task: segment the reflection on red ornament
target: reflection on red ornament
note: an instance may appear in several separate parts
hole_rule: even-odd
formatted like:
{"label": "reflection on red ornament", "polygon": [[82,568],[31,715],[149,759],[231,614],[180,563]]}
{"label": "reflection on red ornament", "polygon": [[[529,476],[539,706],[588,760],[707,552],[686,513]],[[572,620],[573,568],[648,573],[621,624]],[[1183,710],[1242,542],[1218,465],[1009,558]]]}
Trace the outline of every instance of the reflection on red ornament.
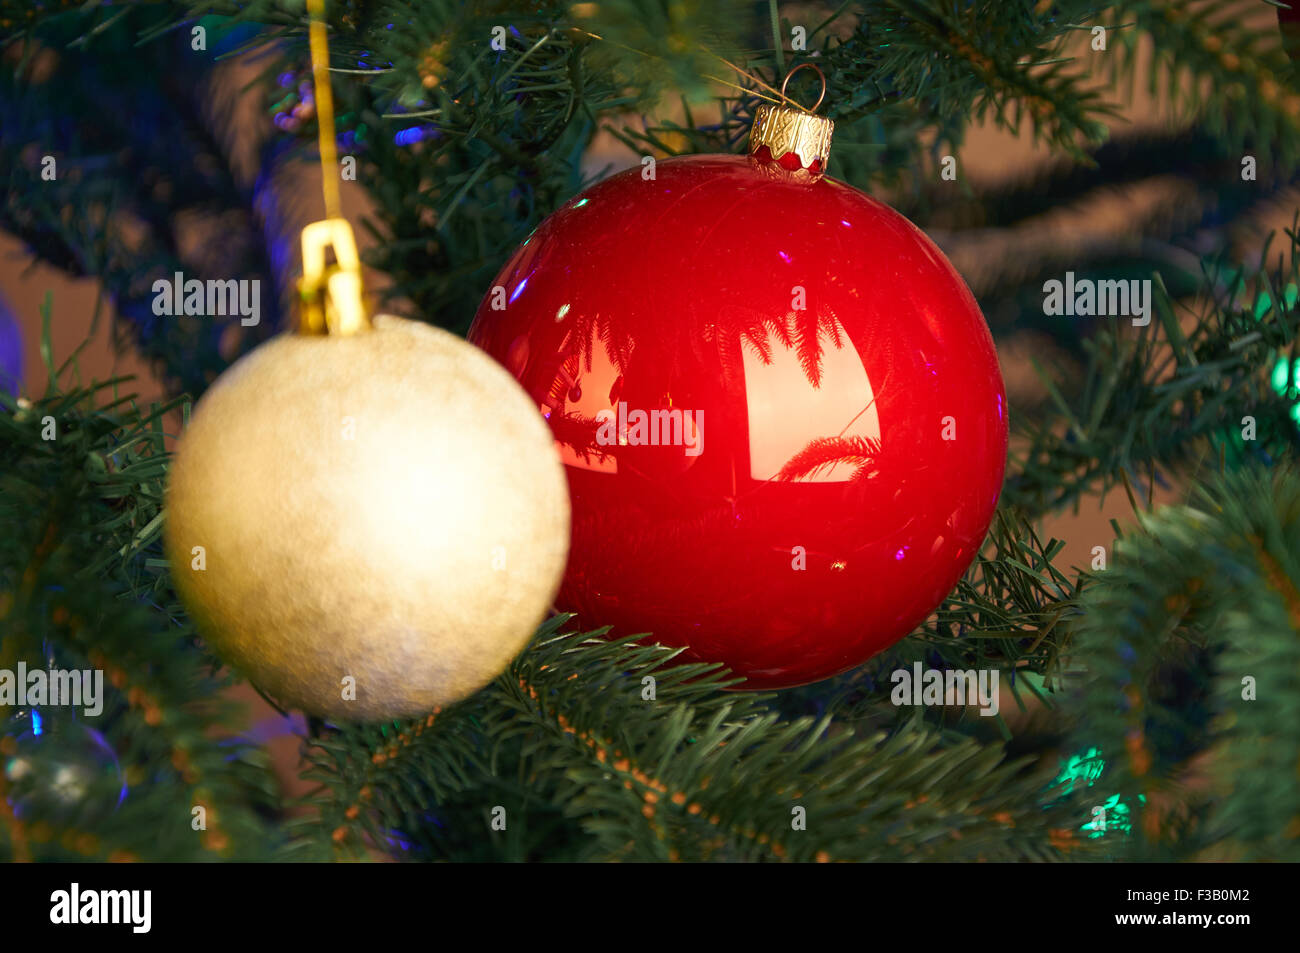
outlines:
{"label": "reflection on red ornament", "polygon": [[557,605],[591,627],[609,624],[620,634],[648,632],[660,643],[686,647],[685,660],[725,663],[753,688],[790,686],[825,678],[859,664],[910,632],[944,599],[977,552],[996,506],[1008,443],[1003,387],[990,333],[968,289],[934,243],[895,211],[844,184],[806,170],[790,171],[763,157],[697,156],[660,161],[651,180],[636,168],[596,185],[549,217],[512,257],[494,282],[507,292],[504,310],[484,300],[469,337],[511,369],[549,420],[566,465],[573,507],[572,555]]}

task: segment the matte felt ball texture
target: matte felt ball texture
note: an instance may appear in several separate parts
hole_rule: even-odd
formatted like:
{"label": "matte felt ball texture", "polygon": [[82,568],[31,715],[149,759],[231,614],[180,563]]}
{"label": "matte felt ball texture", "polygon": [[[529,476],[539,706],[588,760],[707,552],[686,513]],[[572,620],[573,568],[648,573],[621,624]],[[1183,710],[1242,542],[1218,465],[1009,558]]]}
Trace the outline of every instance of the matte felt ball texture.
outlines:
{"label": "matte felt ball texture", "polygon": [[166,541],[174,582],[199,631],[225,659],[281,702],[333,720],[373,721],[415,716],[460,700],[484,686],[521,650],[549,608],[565,563],[569,515],[564,478],[549,434],[512,378],[480,351],[448,332],[391,316],[378,316],[372,329],[349,335],[284,334],[259,347],[228,370],[201,399],[180,441],[168,482]]}

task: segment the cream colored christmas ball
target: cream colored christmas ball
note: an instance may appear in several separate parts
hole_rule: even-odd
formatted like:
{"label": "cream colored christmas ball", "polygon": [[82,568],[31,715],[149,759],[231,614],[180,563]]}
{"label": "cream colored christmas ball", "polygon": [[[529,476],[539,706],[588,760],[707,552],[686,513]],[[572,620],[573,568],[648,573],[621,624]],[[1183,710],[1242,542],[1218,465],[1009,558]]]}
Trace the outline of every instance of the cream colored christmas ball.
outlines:
{"label": "cream colored christmas ball", "polygon": [[289,334],[273,339],[233,365],[199,401],[169,470],[165,540],[176,588],[200,632],[220,654],[276,700],[321,716],[350,720],[375,720],[417,715],[469,696],[502,671],[528,640],[552,602],[566,564],[571,516],[563,468],[541,414],[510,374],[463,339],[423,324],[381,315],[372,329],[348,336]]}

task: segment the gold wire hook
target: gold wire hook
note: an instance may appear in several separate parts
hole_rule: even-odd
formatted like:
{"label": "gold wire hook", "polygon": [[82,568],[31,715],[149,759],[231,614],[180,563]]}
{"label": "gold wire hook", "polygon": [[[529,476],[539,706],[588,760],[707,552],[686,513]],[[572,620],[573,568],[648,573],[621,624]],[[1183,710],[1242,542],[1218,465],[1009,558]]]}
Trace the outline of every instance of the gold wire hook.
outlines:
{"label": "gold wire hook", "polygon": [[[302,333],[348,335],[355,334],[370,327],[370,322],[363,303],[361,269],[352,229],[344,218],[331,218],[307,224],[302,233],[303,275],[299,284],[301,313],[299,329]],[[337,263],[327,264],[327,252],[331,248]]]}
{"label": "gold wire hook", "polygon": [[[351,226],[341,215],[332,94],[330,84],[328,36],[325,18],[325,0],[308,0],[310,46],[317,119],[323,195],[326,219],[305,226],[301,235],[303,273],[298,285],[300,297],[299,333],[351,335],[371,327],[364,303],[361,267]],[[334,263],[327,262],[327,252],[334,251]]]}
{"label": "gold wire hook", "polygon": [[797,107],[811,113],[816,111],[823,101],[827,90],[827,82],[824,73],[816,64],[809,62],[804,62],[797,65],[787,73],[781,89],[781,96],[789,102],[794,102],[786,94],[786,88],[790,80],[800,69],[809,68],[816,72],[821,82],[821,93],[813,106],[806,109],[801,106]]}

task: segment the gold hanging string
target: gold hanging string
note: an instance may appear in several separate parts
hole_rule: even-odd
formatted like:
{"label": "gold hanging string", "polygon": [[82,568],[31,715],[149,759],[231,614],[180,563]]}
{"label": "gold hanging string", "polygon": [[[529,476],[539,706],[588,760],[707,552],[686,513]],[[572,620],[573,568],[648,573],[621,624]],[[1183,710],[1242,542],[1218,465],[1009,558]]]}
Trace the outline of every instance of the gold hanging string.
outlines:
{"label": "gold hanging string", "polygon": [[[815,161],[819,163],[818,172],[825,172],[834,125],[833,120],[815,113],[824,100],[827,90],[826,76],[818,65],[810,61],[798,64],[787,72],[780,90],[776,90],[759,77],[702,46],[701,51],[719,61],[761,89],[740,86],[709,74],[703,74],[706,78],[766,101],[756,108],[750,133],[749,152],[753,155],[760,146],[767,146],[773,157],[778,159],[789,153],[797,155],[802,167],[811,170]],[[821,92],[811,109],[795,101],[785,93],[791,79],[800,69],[812,69],[821,81]],[[661,58],[607,39],[589,31],[574,28],[575,32],[653,59]],[[768,96],[761,90],[766,90],[775,96]]]}
{"label": "gold hanging string", "polygon": [[[719,77],[704,73],[704,78],[719,83],[724,86],[756,97],[777,105],[785,105],[807,112],[808,110],[784,94],[784,87],[780,92],[768,84],[758,76],[731,62],[719,54],[705,48],[701,48],[702,52],[720,62],[771,95],[766,95],[758,89],[743,86]],[[605,38],[599,35],[574,26],[573,31],[593,39],[608,43],[639,55],[654,59],[663,59],[655,55]]]}
{"label": "gold hanging string", "polygon": [[324,0],[307,0],[310,19],[309,36],[315,101],[318,126],[319,151],[322,170],[322,187],[326,218],[340,218],[340,204],[332,94],[330,82],[327,27],[324,17]]}
{"label": "gold hanging string", "polygon": [[[360,261],[352,228],[342,216],[330,73],[327,26],[324,14],[325,0],[308,0],[310,49],[317,120],[323,198],[326,218],[305,227],[302,233],[302,256],[303,274],[299,284],[301,303],[298,333],[311,334],[351,335],[371,327],[364,305]],[[330,262],[327,252],[334,251],[334,261]]]}
{"label": "gold hanging string", "polygon": [[730,62],[719,54],[706,50],[705,52],[714,57],[755,84],[772,93],[779,98],[773,99],[763,96],[754,90],[748,90],[754,95],[779,105],[783,104],[794,108],[805,109],[785,94],[785,88],[792,70],[786,75],[786,82],[779,91],[769,85],[759,77]]}

